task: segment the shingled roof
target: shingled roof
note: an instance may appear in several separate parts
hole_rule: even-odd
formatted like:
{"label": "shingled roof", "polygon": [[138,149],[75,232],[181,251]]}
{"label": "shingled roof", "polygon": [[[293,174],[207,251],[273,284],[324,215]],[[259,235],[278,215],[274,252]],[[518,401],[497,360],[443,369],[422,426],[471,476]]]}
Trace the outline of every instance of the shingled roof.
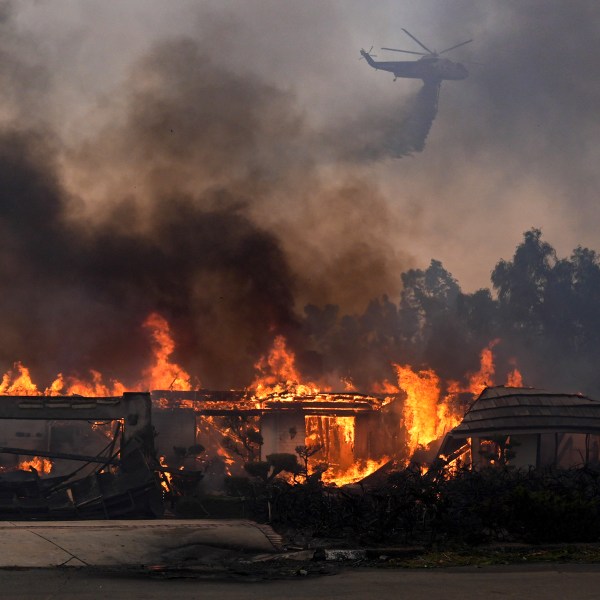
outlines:
{"label": "shingled roof", "polygon": [[476,435],[492,434],[564,432],[577,433],[600,433],[600,402],[579,394],[559,394],[531,388],[514,388],[499,386],[485,389],[464,416],[463,421],[449,433],[453,438],[464,438]]}

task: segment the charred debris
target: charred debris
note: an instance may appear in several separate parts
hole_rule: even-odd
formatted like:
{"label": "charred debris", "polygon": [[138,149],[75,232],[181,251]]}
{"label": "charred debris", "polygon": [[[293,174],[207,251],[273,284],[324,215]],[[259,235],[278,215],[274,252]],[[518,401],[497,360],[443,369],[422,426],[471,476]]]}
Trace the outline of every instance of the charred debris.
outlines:
{"label": "charred debris", "polygon": [[[281,394],[258,399],[241,392],[177,392],[127,393],[120,397],[6,396],[0,404],[1,424],[0,519],[156,518],[172,512],[183,517],[243,517],[271,523],[293,541],[294,537],[347,538],[367,543],[428,544],[449,541],[475,543],[491,541],[514,542],[596,541],[600,536],[600,403],[583,396],[501,386],[487,389],[467,408],[464,419],[438,442],[410,457],[402,456],[401,430],[390,425],[399,421],[390,397],[349,393],[326,393],[303,397]],[[333,485],[323,479],[325,459],[344,467],[344,461],[355,464],[372,460],[375,467],[349,485]],[[47,459],[57,466],[50,474],[39,476]],[[353,420],[352,444],[344,444],[350,434],[341,425]]]}
{"label": "charred debris", "polygon": [[[23,447],[2,446],[0,450],[5,465],[0,473],[0,519],[57,519],[80,518],[158,517],[164,513],[162,494],[156,471],[160,468],[154,456],[150,396],[142,393],[127,393],[120,397],[91,398],[75,397],[49,397],[5,396],[0,404],[0,418],[5,426],[4,433],[12,431],[15,439],[23,440]],[[78,430],[68,426],[76,422],[97,423],[117,423],[101,451],[93,455],[53,450],[49,435],[44,436],[41,431],[58,433],[62,425],[72,432]],[[61,460],[66,466],[64,472],[56,476],[40,477],[51,460]],[[20,457],[35,457],[30,461],[23,461],[15,471],[5,466]],[[40,442],[46,442],[46,449],[40,448]]]}
{"label": "charred debris", "polygon": [[[100,518],[159,517],[183,499],[209,494],[222,495],[231,485],[231,480],[254,478],[266,483],[283,473],[295,482],[309,479],[309,462],[319,458],[333,459],[340,468],[349,469],[359,455],[366,457],[377,454],[381,462],[387,462],[396,435],[390,430],[387,436],[375,435],[378,423],[385,418],[384,398],[354,393],[319,394],[303,397],[281,394],[258,401],[245,392],[196,391],[192,392],[159,391],[151,393],[126,393],[119,397],[45,396],[4,396],[0,405],[0,518]],[[307,445],[307,423],[314,428],[313,435],[323,441]],[[322,465],[310,474],[317,480],[327,467]]]}

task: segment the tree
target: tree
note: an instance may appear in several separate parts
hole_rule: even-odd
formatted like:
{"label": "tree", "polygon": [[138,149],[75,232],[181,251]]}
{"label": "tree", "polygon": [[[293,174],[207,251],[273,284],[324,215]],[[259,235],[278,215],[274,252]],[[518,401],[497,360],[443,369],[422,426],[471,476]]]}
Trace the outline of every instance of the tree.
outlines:
{"label": "tree", "polygon": [[[306,482],[309,478],[309,459],[323,449],[319,443],[315,445],[299,445],[294,449],[302,461],[303,465],[301,472]],[[323,472],[327,470],[328,465],[320,463],[314,471],[314,473],[319,479]]]}
{"label": "tree", "polygon": [[439,261],[432,260],[429,267],[425,271],[418,269],[412,269],[401,275],[403,286],[400,302],[400,326],[405,340],[417,344],[421,343],[429,338],[432,324],[439,318],[445,316],[454,310],[460,290],[458,283]]}
{"label": "tree", "polygon": [[510,325],[512,329],[530,336],[542,336],[544,332],[544,304],[548,282],[551,276],[553,267],[556,263],[556,252],[548,243],[541,241],[541,229],[532,229],[524,233],[524,240],[517,248],[512,261],[501,260],[494,269],[491,277],[494,288],[497,292],[501,310],[504,316],[505,323]]}
{"label": "tree", "polygon": [[222,445],[248,462],[254,461],[258,459],[263,442],[263,438],[255,423],[248,417],[241,415],[233,415],[226,418],[228,434],[222,441]]}

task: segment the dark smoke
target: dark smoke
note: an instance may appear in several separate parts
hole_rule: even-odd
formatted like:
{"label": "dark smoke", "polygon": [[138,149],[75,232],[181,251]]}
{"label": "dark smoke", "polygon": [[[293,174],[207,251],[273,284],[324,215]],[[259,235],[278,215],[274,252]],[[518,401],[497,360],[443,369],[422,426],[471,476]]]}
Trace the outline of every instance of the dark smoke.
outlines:
{"label": "dark smoke", "polygon": [[[291,96],[249,74],[238,75],[216,63],[192,40],[178,40],[159,44],[133,67],[131,76],[104,110],[105,126],[84,144],[65,150],[53,134],[23,130],[18,120],[5,125],[0,132],[0,229],[3,234],[0,274],[6,288],[0,300],[0,326],[3,330],[2,363],[5,369],[17,358],[32,368],[35,378],[47,383],[57,372],[84,374],[92,368],[131,384],[149,360],[148,334],[141,326],[149,312],[158,311],[171,323],[177,343],[176,360],[210,387],[241,387],[252,381],[254,362],[269,349],[275,336],[283,333],[295,348],[303,348],[301,322],[296,310],[303,289],[323,299],[358,301],[356,291],[371,282],[377,290],[393,286],[391,267],[397,264],[395,256],[376,240],[381,224],[368,214],[381,200],[376,189],[354,176],[352,181],[318,177],[310,150],[305,148],[306,128]],[[301,224],[317,218],[309,201],[298,207],[293,227],[284,217],[295,209],[278,206],[282,198],[301,200],[321,198],[367,227],[372,220],[371,236],[347,236],[333,223],[319,223],[303,233]],[[63,178],[62,164],[68,164],[70,191]],[[315,257],[322,255],[321,273],[315,270]],[[335,271],[327,262],[336,260]]]}
{"label": "dark smoke", "polygon": [[[276,238],[251,223],[238,209],[221,199],[221,206],[204,207],[188,198],[174,196],[155,202],[150,220],[151,233],[141,236],[133,231],[141,217],[136,209],[120,207],[104,225],[87,232],[64,219],[63,193],[46,158],[49,153],[44,141],[34,135],[4,133],[0,140],[1,230],[3,242],[0,267],[5,290],[0,300],[4,337],[2,357],[6,364],[19,357],[49,377],[62,369],[100,368],[126,378],[137,372],[148,358],[148,343],[140,326],[146,314],[157,309],[172,321],[182,343],[181,352],[188,357],[202,353],[203,361],[198,370],[210,372],[215,379],[231,377],[231,368],[239,372],[245,360],[267,347],[275,333],[293,333],[297,320],[292,310],[294,282]],[[237,352],[218,342],[234,335],[240,346]],[[189,325],[211,332],[202,339],[195,336]],[[112,219],[126,221],[132,229],[111,227]],[[203,345],[206,341],[218,344],[210,354]],[[242,370],[241,376],[251,377],[251,373]]]}
{"label": "dark smoke", "polygon": [[[554,1],[492,3],[461,0],[425,12],[426,21],[451,40],[472,34],[477,40],[464,51],[485,64],[464,81],[444,85],[444,109],[428,139],[436,108],[432,88],[424,88],[412,105],[395,92],[385,98],[355,71],[357,60],[343,62],[344,53],[354,51],[343,27],[327,37],[331,23],[380,10],[360,4],[342,11],[331,3],[298,4],[306,22],[319,21],[320,29],[307,45],[312,28],[292,28],[283,3],[272,2],[255,17],[250,3],[229,3],[222,20],[205,26],[201,35],[154,44],[113,89],[104,89],[80,135],[70,137],[56,124],[61,108],[55,94],[65,70],[44,67],[45,45],[20,34],[13,19],[17,4],[0,17],[0,109],[0,246],[2,366],[21,358],[40,380],[93,367],[131,382],[148,359],[148,339],[141,325],[149,311],[159,311],[172,323],[179,350],[175,359],[210,387],[239,387],[251,380],[254,361],[267,350],[277,332],[286,334],[308,373],[349,375],[361,389],[390,375],[390,360],[435,367],[444,378],[455,378],[477,367],[479,350],[495,337],[503,338],[497,349],[502,370],[516,357],[529,383],[595,392],[596,337],[600,327],[586,298],[597,299],[594,261],[576,254],[565,260],[550,252],[535,286],[543,299],[519,298],[526,278],[509,266],[496,269],[493,289],[468,294],[438,261],[426,269],[413,269],[400,247],[442,257],[469,289],[511,244],[531,222],[553,226],[563,246],[576,228],[574,205],[584,213],[582,232],[595,236],[597,183],[596,107],[598,103],[596,5]],[[298,89],[338,118],[325,125],[304,112],[294,93]],[[427,160],[365,162],[365,147],[373,159],[419,152],[427,139]],[[271,27],[266,12],[273,11],[287,27]],[[276,54],[259,77],[252,67]],[[282,84],[282,62],[294,73]],[[269,45],[276,39],[284,58]],[[247,12],[235,19],[236,7]],[[231,46],[216,44],[226,37]],[[228,62],[229,47],[237,49]]]}

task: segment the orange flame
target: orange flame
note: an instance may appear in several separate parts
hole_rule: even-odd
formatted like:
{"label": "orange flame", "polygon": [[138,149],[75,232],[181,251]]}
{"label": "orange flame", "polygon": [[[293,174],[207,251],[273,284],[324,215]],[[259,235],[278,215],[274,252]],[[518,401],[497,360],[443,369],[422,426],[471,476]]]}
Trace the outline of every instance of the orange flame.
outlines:
{"label": "orange flame", "polygon": [[179,365],[170,361],[175,345],[167,321],[157,313],[151,313],[142,326],[150,331],[152,342],[153,362],[144,372],[144,377],[134,388],[130,388],[118,380],[105,381],[99,371],[91,369],[88,378],[80,378],[73,375],[65,376],[60,372],[51,384],[41,392],[33,381],[28,368],[20,362],[14,363],[13,368],[5,373],[0,384],[0,395],[46,395],[119,396],[127,391],[141,389],[166,389],[188,391],[192,389],[190,375]]}
{"label": "orange flame", "polygon": [[255,364],[255,368],[259,373],[250,386],[257,398],[263,398],[275,394],[292,394],[296,396],[305,396],[319,394],[319,388],[314,382],[301,383],[301,377],[295,366],[295,354],[287,349],[285,338],[280,335],[275,338],[273,346],[268,355],[263,357]]}
{"label": "orange flame", "polygon": [[151,313],[142,326],[150,331],[153,342],[153,353],[154,363],[144,372],[145,380],[140,386],[149,389],[166,389],[184,391],[192,390],[190,375],[179,365],[169,360],[175,349],[175,344],[171,334],[168,322],[159,313]]}
{"label": "orange flame", "polygon": [[40,474],[48,474],[52,472],[53,464],[51,460],[47,458],[34,457],[31,459],[20,462],[18,468],[21,470],[29,470],[34,469]]}
{"label": "orange flame", "polygon": [[29,370],[20,362],[14,362],[13,369],[4,374],[0,386],[0,394],[7,395],[38,395],[42,394],[38,390],[36,384],[32,381]]}
{"label": "orange flame", "polygon": [[459,419],[449,414],[448,406],[440,402],[440,379],[433,370],[427,370],[415,371],[409,366],[394,365],[398,378],[398,385],[407,395],[403,412],[404,421],[407,432],[409,450],[412,455],[419,445],[426,447],[431,442],[439,438],[448,430],[458,424]]}
{"label": "orange flame", "polygon": [[500,341],[498,338],[490,342],[487,347],[482,350],[480,356],[480,368],[478,372],[474,373],[469,376],[469,382],[468,391],[475,395],[479,395],[486,387],[493,385],[495,370],[494,358],[493,353],[493,349]]}
{"label": "orange flame", "polygon": [[338,486],[346,485],[359,482],[379,469],[389,461],[389,457],[384,457],[378,460],[372,460],[370,459],[362,461],[360,460],[351,465],[347,470],[340,472],[333,472],[329,470],[323,473],[321,480],[327,484],[334,484]]}
{"label": "orange flame", "polygon": [[515,368],[508,374],[506,386],[511,387],[523,387],[523,380],[522,375],[518,369]]}
{"label": "orange flame", "polygon": [[[407,395],[404,407],[403,417],[408,434],[408,445],[411,455],[420,445],[425,447],[433,441],[439,438],[459,423],[461,417],[453,406],[453,401],[458,394],[467,392],[477,397],[486,387],[494,385],[495,368],[493,350],[500,340],[494,339],[482,350],[480,356],[480,367],[478,371],[467,375],[468,383],[465,387],[455,380],[446,383],[447,394],[442,400],[440,379],[433,370],[414,371],[410,366],[394,365],[398,376],[398,385]],[[521,387],[523,383],[521,373],[516,368],[507,376],[507,386]],[[389,394],[394,387],[387,381],[379,386]]]}
{"label": "orange flame", "polygon": [[110,384],[104,383],[102,373],[92,369],[90,372],[90,380],[80,379],[74,376],[64,377],[61,372],[52,383],[45,391],[45,395],[71,395],[94,396],[118,396],[123,394],[127,389],[122,383],[116,380],[111,380]]}

